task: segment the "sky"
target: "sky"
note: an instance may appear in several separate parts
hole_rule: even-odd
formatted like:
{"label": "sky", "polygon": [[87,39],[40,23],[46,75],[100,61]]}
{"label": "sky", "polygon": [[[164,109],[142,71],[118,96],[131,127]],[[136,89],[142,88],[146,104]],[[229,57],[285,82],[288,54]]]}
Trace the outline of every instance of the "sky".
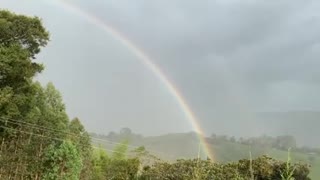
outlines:
{"label": "sky", "polygon": [[[228,134],[244,136],[271,132],[265,124],[260,122],[259,112],[316,111],[320,111],[320,71],[318,70],[320,53],[320,1],[286,0],[275,1],[265,0],[172,0],[168,1],[130,0],[70,0],[71,3],[103,21],[114,28],[150,56],[182,94],[197,117],[199,123],[206,133]],[[37,60],[45,63],[46,69],[38,78],[43,83],[52,81],[61,92],[65,100],[70,117],[79,117],[88,130],[105,134],[111,131],[117,131],[123,127],[130,127],[133,131],[148,135],[154,135],[171,132],[185,132],[193,130],[176,100],[150,70],[143,65],[132,52],[111,35],[77,15],[48,0],[0,0],[0,7],[22,14],[40,16],[51,35],[51,40],[48,46],[38,55]]]}

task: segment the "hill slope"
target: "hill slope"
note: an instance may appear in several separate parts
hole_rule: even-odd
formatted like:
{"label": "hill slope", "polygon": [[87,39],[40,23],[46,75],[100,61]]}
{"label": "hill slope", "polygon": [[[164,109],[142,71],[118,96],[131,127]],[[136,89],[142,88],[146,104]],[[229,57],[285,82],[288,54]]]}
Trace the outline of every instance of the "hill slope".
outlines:
{"label": "hill slope", "polygon": [[287,112],[269,112],[259,113],[257,118],[260,122],[261,127],[260,128],[266,134],[278,135],[289,134],[294,136],[299,144],[304,145],[315,147],[320,147],[320,141],[317,139],[320,135],[319,126],[320,128],[320,112],[314,111],[291,111]]}
{"label": "hill slope", "polygon": [[[164,160],[171,161],[181,158],[195,158],[198,156],[199,140],[195,133],[177,133],[175,134],[168,134],[160,136],[146,137],[142,137],[138,139],[132,140],[130,142],[129,150],[133,150],[135,148],[139,146],[144,146],[148,151]],[[236,161],[245,158],[249,158],[249,153],[251,150],[253,158],[255,157],[266,154],[272,157],[283,160],[287,160],[287,152],[285,151],[275,149],[258,147],[251,147],[236,142],[224,141],[220,141],[213,144],[209,147],[213,150],[214,154],[215,161],[220,162],[225,162]],[[296,152],[291,152],[291,158],[296,162],[301,162],[311,164],[312,168],[311,176],[314,178],[316,177],[320,178],[320,157],[316,155],[305,154]],[[94,141],[95,144],[100,144],[109,149],[113,148],[114,144],[106,143],[98,141]],[[200,154],[202,158],[206,157],[202,149]]]}

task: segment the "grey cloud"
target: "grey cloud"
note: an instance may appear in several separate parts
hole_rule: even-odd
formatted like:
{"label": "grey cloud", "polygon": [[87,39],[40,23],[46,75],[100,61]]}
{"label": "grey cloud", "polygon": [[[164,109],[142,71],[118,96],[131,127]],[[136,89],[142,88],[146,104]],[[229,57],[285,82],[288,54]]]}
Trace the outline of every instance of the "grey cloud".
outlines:
{"label": "grey cloud", "polygon": [[[72,1],[77,5],[111,25],[144,50],[176,85],[188,101],[208,133],[212,131],[234,134],[258,133],[261,129],[244,132],[236,127],[253,126],[253,122],[260,123],[254,115],[255,111],[270,110],[283,111],[281,110],[320,109],[320,99],[314,95],[320,88],[319,54],[320,50],[320,31],[319,11],[320,3],[316,1],[288,0],[273,1],[267,0],[207,0],[199,1],[183,0],[167,1],[131,0],[86,1]],[[175,102],[165,89],[147,69],[137,61],[131,52],[105,33],[81,19],[58,8],[42,9],[37,5],[28,5],[25,9],[18,5],[20,1],[6,1],[5,5],[10,8],[30,14],[35,13],[42,17],[52,34],[52,42],[40,57],[48,66],[43,79],[52,80],[64,94],[70,112],[74,115],[80,114],[90,129],[102,131],[116,129],[126,125],[146,133],[156,133],[146,129],[156,123],[159,128],[157,133],[171,131],[184,131],[190,128],[185,122],[185,118]],[[178,124],[176,129],[171,125],[169,129],[167,124]],[[100,127],[99,123],[105,123],[107,127]],[[147,128],[139,129],[141,123]]]}
{"label": "grey cloud", "polygon": [[[295,4],[290,1],[282,1],[278,2],[270,1],[247,1],[245,4],[240,2],[223,4],[212,1],[202,1],[195,3],[191,1],[184,2],[178,1],[162,1],[157,3],[153,3],[142,1],[140,3],[125,1],[118,1],[117,9],[124,8],[117,13],[121,18],[117,16],[101,16],[107,21],[111,21],[123,32],[149,52],[154,59],[160,62],[165,60],[164,66],[169,63],[169,68],[173,66],[183,67],[181,63],[193,61],[197,63],[207,63],[202,60],[209,54],[218,54],[227,57],[226,59],[232,62],[230,66],[242,67],[241,71],[245,71],[244,74],[250,74],[245,78],[256,77],[251,75],[255,72],[276,71],[284,71],[289,60],[295,66],[298,57],[304,58],[304,50],[306,49],[318,40],[317,29],[317,23],[310,23],[308,19],[292,25],[298,13],[302,13],[309,4],[297,0]],[[275,76],[275,80],[278,76],[277,73],[269,73]],[[310,26],[308,30],[311,33],[305,31],[307,26]],[[269,78],[265,76],[261,78]],[[132,11],[136,13],[131,14]]]}
{"label": "grey cloud", "polygon": [[[207,4],[202,1],[191,5],[187,3],[171,3],[156,5],[160,9],[167,9],[161,13],[156,10],[139,17],[140,22],[128,20],[127,24],[118,24],[120,29],[125,25],[133,27],[133,31],[129,30],[127,34],[154,56],[157,61],[176,81],[203,121],[213,121],[212,126],[220,124],[216,127],[222,127],[224,123],[217,123],[213,117],[232,120],[238,118],[237,109],[244,104],[239,105],[230,97],[243,96],[243,101],[249,104],[249,111],[271,109],[283,110],[292,109],[319,109],[319,104],[309,101],[302,101],[309,98],[308,90],[304,90],[299,93],[289,96],[299,100],[281,99],[281,105],[274,97],[284,96],[285,91],[291,91],[291,87],[286,85],[286,81],[297,81],[298,86],[302,86],[306,89],[315,90],[316,86],[302,82],[318,78],[317,67],[317,55],[314,49],[319,40],[319,28],[317,18],[314,14],[310,13],[310,8],[316,5],[315,2],[289,1],[254,1],[246,3],[223,4],[215,3]],[[228,62],[229,73],[241,82],[230,85],[234,79],[228,84],[225,75],[219,70],[219,65],[215,64],[214,56],[210,59],[210,54],[221,56]],[[235,88],[234,92],[242,89],[242,93],[234,95],[229,89]],[[276,91],[270,90],[275,82],[280,89]],[[228,113],[234,113],[234,116],[227,116]],[[141,9],[140,14],[144,12],[145,7]],[[300,101],[302,105],[296,105]],[[310,52],[312,47],[314,53]]]}
{"label": "grey cloud", "polygon": [[[118,1],[117,7],[124,7],[118,11],[117,16],[103,15],[103,13],[98,13],[108,22],[110,22],[147,48],[150,47],[160,48],[170,52],[170,50],[177,54],[178,52],[183,53],[200,55],[213,52],[227,54],[238,47],[253,44],[260,40],[266,39],[286,22],[291,13],[295,12],[297,5],[289,1],[285,1],[278,3],[267,1],[262,1],[250,3],[223,4],[213,1],[163,1],[156,3],[141,1],[141,3],[125,1]],[[130,12],[139,12],[135,13],[131,14]],[[158,49],[153,51],[160,51]]]}

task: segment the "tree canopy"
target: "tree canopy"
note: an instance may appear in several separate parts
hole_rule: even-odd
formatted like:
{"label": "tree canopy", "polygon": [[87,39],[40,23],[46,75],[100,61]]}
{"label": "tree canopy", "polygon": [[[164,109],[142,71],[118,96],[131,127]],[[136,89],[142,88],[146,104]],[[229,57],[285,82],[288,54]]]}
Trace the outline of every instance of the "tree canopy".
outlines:
{"label": "tree canopy", "polygon": [[60,93],[51,82],[44,87],[39,83],[33,79],[37,74],[41,73],[44,67],[41,63],[36,62],[36,56],[40,51],[42,47],[45,47],[49,40],[49,34],[38,17],[28,17],[1,10],[0,13],[0,145],[0,179],[18,179],[22,178],[33,179],[79,179],[81,171],[85,171],[89,168],[91,161],[91,146],[89,136],[82,125],[79,120],[70,121]]}

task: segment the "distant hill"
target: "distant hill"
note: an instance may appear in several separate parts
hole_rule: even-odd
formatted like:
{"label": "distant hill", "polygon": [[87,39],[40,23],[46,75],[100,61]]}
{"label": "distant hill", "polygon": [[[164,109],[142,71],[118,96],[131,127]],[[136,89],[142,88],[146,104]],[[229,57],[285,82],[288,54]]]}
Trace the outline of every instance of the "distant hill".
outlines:
{"label": "distant hill", "polygon": [[[185,158],[196,158],[198,154],[199,143],[199,139],[195,133],[173,133],[159,136],[145,137],[133,138],[130,142],[129,150],[132,150],[140,146],[144,146],[150,152],[155,155],[164,160],[171,161],[178,159]],[[287,151],[284,151],[270,148],[258,147],[250,147],[246,145],[235,142],[231,142],[228,140],[224,141],[221,141],[211,144],[210,147],[213,150],[214,154],[215,161],[219,162],[223,162],[236,161],[245,158],[249,158],[249,153],[251,150],[253,158],[255,157],[266,154],[270,155],[272,157],[283,160],[286,160],[287,156]],[[295,161],[301,161],[312,165],[312,177],[320,177],[320,155],[313,155],[305,153],[292,152],[291,158]],[[93,144],[99,144],[110,150],[117,144],[111,144],[109,140],[105,142],[97,140],[93,140]],[[201,151],[201,157],[205,158],[203,151]],[[119,140],[118,143],[122,143]]]}
{"label": "distant hill", "polygon": [[265,134],[280,135],[288,134],[293,136],[297,139],[298,144],[303,145],[315,147],[320,147],[320,143],[319,139],[320,135],[320,112],[316,111],[291,111],[287,112],[265,112],[257,114],[257,118],[261,127],[259,127]]}
{"label": "distant hill", "polygon": [[[295,137],[299,146],[303,145],[320,148],[320,143],[319,139],[320,135],[320,112],[314,111],[291,111],[289,112],[267,112],[257,113],[256,117],[259,122],[258,127],[262,134],[275,136],[282,135],[291,135]],[[182,158],[195,158],[198,156],[199,140],[195,133],[172,133],[163,135],[144,137],[140,135],[135,135],[131,137],[129,150],[132,150],[140,146],[144,146],[148,151],[162,159],[170,161]],[[287,152],[282,150],[262,147],[249,147],[246,145],[225,140],[227,141],[224,141],[215,142],[210,146],[215,156],[215,161],[223,162],[234,161],[245,158],[249,158],[249,151],[251,150],[253,157],[255,157],[266,154],[278,159],[286,160],[287,156]],[[306,153],[292,152],[292,156],[293,160],[308,163],[312,165],[312,179],[320,177],[320,156]],[[93,140],[94,145],[100,144],[104,147],[110,150],[114,147],[115,143],[110,143],[110,141],[121,143],[121,138],[114,138],[110,139],[106,136],[107,141],[103,142],[98,140]],[[203,159],[206,157],[202,149],[200,155]]]}

